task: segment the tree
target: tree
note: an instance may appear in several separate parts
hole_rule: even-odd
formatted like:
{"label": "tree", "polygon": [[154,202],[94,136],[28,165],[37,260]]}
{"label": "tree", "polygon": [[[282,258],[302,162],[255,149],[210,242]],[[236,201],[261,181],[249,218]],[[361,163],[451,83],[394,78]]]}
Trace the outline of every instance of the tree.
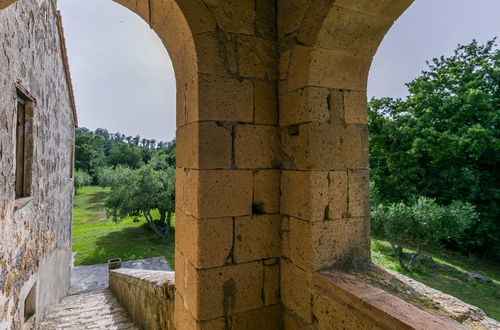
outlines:
{"label": "tree", "polygon": [[500,50],[496,49],[494,40],[481,45],[474,41],[470,44],[458,46],[453,56],[438,58],[427,64],[430,68],[408,84],[409,94],[406,99],[372,99],[369,108],[370,147],[370,166],[372,170],[372,179],[377,187],[379,203],[392,203],[410,200],[419,195],[433,197],[440,205],[449,205],[454,200],[462,200],[474,205],[481,216],[468,232],[470,239],[460,242],[451,242],[450,246],[467,251],[486,252],[500,258],[500,225],[498,221],[500,208],[500,163],[500,141],[499,132],[500,110]]}
{"label": "tree", "polygon": [[[386,206],[380,204],[373,208],[371,216],[372,218],[372,230],[373,234],[389,240],[394,253],[402,268],[411,270],[424,247],[441,248],[446,240],[453,240],[460,241],[464,234],[471,224],[477,221],[478,216],[472,204],[455,201],[447,206],[438,205],[435,200],[424,197],[420,197],[414,202],[410,204],[403,202],[390,204]],[[416,251],[409,260],[408,265],[404,264],[403,253],[403,247],[407,241],[417,245]]]}
{"label": "tree", "polygon": [[[159,160],[135,170],[127,167],[120,166],[115,169],[114,177],[108,181],[111,185],[112,190],[106,204],[108,209],[108,213],[116,219],[120,219],[126,216],[144,216],[151,228],[157,235],[169,237],[171,224],[171,217],[175,210],[175,168],[169,166],[165,167]],[[156,225],[152,213],[154,209],[158,210],[160,217],[159,222],[166,227],[164,235]]]}
{"label": "tree", "polygon": [[140,150],[123,142],[117,142],[110,151],[110,154],[108,160],[108,164],[113,166],[124,165],[128,166],[135,169],[140,167],[142,164],[142,156]]}
{"label": "tree", "polygon": [[78,189],[82,187],[91,185],[92,183],[92,178],[88,173],[83,171],[77,170],[76,172],[75,170],[74,181],[75,193],[76,193]]}

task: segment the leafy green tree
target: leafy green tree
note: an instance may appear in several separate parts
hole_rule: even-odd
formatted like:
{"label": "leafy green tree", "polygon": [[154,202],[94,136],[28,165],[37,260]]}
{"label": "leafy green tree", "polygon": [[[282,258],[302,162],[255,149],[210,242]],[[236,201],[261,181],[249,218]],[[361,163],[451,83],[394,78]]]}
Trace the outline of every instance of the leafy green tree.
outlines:
{"label": "leafy green tree", "polygon": [[140,149],[136,148],[132,146],[122,142],[117,142],[110,151],[110,154],[108,160],[108,164],[114,166],[125,165],[131,168],[136,169],[140,167],[143,163],[141,154]]}
{"label": "leafy green tree", "polygon": [[76,170],[74,176],[74,181],[75,193],[76,193],[78,189],[82,187],[91,185],[92,183],[92,176],[91,176],[86,172],[80,170]]}
{"label": "leafy green tree", "polygon": [[[145,165],[136,170],[125,167],[117,167],[111,180],[109,180],[112,190],[106,204],[108,209],[108,213],[116,219],[120,219],[126,216],[144,216],[151,228],[157,235],[169,237],[171,224],[171,217],[175,210],[175,168],[171,167],[163,167],[156,163]],[[156,209],[160,216],[159,222],[166,227],[164,235],[155,224],[155,220],[151,212]]]}
{"label": "leafy green tree", "polygon": [[[437,248],[441,248],[444,242],[448,240],[460,241],[471,224],[477,221],[478,216],[474,208],[471,204],[458,201],[453,201],[450,205],[444,206],[437,204],[435,200],[425,197],[421,197],[410,205],[404,202],[395,203],[387,205],[380,204],[373,208],[372,213],[372,232],[377,236],[388,239],[395,255],[398,259],[401,267],[405,269],[412,269],[419,255],[424,247]],[[416,251],[409,260],[408,265],[405,264],[402,251],[404,246],[408,241],[417,245]]]}
{"label": "leafy green tree", "polygon": [[454,200],[462,200],[474,205],[481,216],[468,232],[468,240],[451,243],[454,247],[469,251],[487,252],[500,258],[500,224],[498,220],[500,211],[500,173],[499,169],[500,151],[499,125],[500,117],[500,50],[496,49],[494,40],[480,46],[475,40],[471,44],[458,46],[453,56],[436,58],[428,64],[430,68],[408,84],[409,94],[406,99],[372,99],[369,108],[370,147],[370,164],[379,202],[390,203],[409,200],[419,195],[434,197],[439,204],[448,205]]}

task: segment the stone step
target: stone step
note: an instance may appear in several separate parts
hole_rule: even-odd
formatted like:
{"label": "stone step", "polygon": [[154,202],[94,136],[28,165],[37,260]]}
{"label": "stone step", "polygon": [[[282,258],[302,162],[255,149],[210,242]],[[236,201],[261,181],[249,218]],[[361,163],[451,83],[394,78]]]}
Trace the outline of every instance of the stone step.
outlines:
{"label": "stone step", "polygon": [[46,316],[44,320],[37,329],[42,330],[65,330],[102,329],[139,330],[139,328],[135,325],[126,312],[121,306],[118,301],[108,289],[100,291],[90,292],[68,296],[62,300],[60,304],[54,308],[52,312]]}

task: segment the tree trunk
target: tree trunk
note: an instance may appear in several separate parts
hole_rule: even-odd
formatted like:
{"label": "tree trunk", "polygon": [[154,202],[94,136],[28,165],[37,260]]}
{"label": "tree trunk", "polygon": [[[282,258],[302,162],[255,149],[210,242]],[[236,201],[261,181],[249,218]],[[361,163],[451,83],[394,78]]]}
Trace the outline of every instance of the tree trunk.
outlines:
{"label": "tree trunk", "polygon": [[390,243],[390,244],[395,256],[398,260],[399,263],[402,268],[406,270],[407,268],[402,259],[402,255],[399,251],[399,250],[391,240]]}
{"label": "tree trunk", "polygon": [[420,247],[417,247],[416,251],[415,252],[412,256],[410,260],[408,265],[408,269],[412,270],[411,269],[413,268],[414,264],[415,263],[417,259],[416,259],[420,254]]}
{"label": "tree trunk", "polygon": [[161,232],[157,230],[156,226],[154,225],[154,221],[152,216],[150,212],[144,212],[144,215],[150,227],[154,232],[157,236],[158,235],[161,239],[163,236]]}
{"label": "tree trunk", "polygon": [[169,236],[169,231],[170,227],[169,220],[170,215],[167,211],[163,209],[159,209],[160,219],[161,223],[164,224],[165,224],[166,228],[165,235],[164,235],[167,239]]}

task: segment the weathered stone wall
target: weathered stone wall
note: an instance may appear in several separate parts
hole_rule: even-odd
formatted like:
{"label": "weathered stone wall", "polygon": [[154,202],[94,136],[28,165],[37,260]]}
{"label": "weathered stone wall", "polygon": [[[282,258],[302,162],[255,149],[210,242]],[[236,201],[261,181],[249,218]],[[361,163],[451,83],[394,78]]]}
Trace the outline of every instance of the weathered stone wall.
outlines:
{"label": "weathered stone wall", "polygon": [[[55,0],[21,0],[0,11],[0,215],[0,329],[16,329],[22,326],[24,311],[24,300],[34,283],[37,288],[37,321],[55,303],[66,294],[69,287],[71,250],[71,226],[73,185],[70,177],[71,153],[74,137],[74,126],[61,52],[57,24]],[[15,181],[16,83],[20,84],[35,98],[33,126],[33,142],[32,195],[25,205],[18,207],[15,198]]]}
{"label": "weathered stone wall", "polygon": [[175,297],[174,272],[128,269],[121,269],[111,270],[109,276],[109,288],[118,299],[137,325],[143,329],[154,330],[174,330],[174,301]]}

